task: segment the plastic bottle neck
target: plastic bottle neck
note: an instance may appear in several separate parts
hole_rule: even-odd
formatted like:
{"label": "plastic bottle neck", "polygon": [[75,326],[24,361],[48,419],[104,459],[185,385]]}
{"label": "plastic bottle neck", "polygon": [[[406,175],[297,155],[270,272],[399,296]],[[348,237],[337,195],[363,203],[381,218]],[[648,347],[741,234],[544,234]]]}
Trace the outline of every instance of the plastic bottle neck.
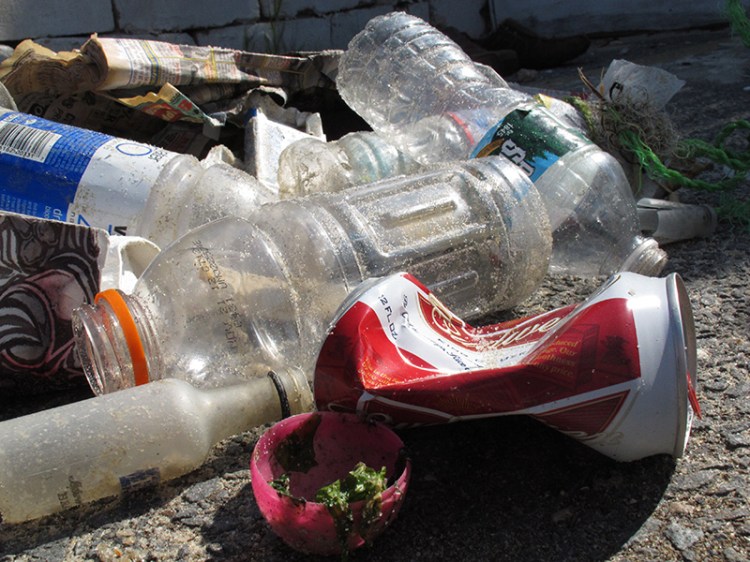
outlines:
{"label": "plastic bottle neck", "polygon": [[666,252],[660,248],[656,240],[653,238],[637,235],[633,240],[633,250],[618,269],[632,272],[647,276],[658,276],[664,268],[668,259]]}
{"label": "plastic bottle neck", "polygon": [[85,305],[79,308],[73,318],[73,328],[78,352],[85,375],[93,391],[98,395],[105,394],[149,382],[152,378],[151,374],[160,370],[160,356],[154,341],[148,320],[138,302],[135,298],[116,289],[112,289],[101,292],[96,296],[94,305]]}

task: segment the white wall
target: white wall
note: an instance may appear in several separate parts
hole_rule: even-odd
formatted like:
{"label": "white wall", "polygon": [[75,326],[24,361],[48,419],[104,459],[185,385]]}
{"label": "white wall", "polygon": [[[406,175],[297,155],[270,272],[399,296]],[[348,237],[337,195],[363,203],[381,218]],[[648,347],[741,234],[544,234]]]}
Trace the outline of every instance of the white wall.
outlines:
{"label": "white wall", "polygon": [[475,38],[481,37],[505,18],[512,17],[547,35],[663,29],[671,29],[726,21],[723,0],[410,0],[398,2],[383,0],[28,0],[0,0],[0,42],[11,43],[27,38],[39,40],[54,49],[62,50],[79,46],[90,33],[161,37],[167,40],[268,52],[344,48],[350,39],[371,17],[397,8],[404,9],[437,24],[451,25]]}
{"label": "white wall", "polygon": [[560,36],[590,32],[604,33],[615,32],[678,29],[727,21],[724,0],[530,0],[526,2],[515,0],[489,0],[491,18],[497,23],[506,18],[513,18],[543,34]]}

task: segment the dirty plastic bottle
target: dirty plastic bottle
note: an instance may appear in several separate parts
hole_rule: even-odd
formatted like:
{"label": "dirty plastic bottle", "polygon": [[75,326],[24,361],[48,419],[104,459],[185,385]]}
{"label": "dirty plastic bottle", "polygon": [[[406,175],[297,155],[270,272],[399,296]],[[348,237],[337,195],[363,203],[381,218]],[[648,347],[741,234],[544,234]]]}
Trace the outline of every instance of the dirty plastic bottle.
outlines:
{"label": "dirty plastic bottle", "polygon": [[421,168],[420,164],[375,133],[369,132],[351,132],[337,140],[326,142],[322,139],[310,137],[297,140],[284,149],[279,156],[278,169],[279,197],[286,198],[304,196],[314,193],[340,191],[352,186],[365,184],[397,175],[415,173]]}
{"label": "dirty plastic bottle", "polygon": [[311,377],[315,358],[331,319],[346,296],[366,279],[409,270],[460,315],[471,318],[517,304],[536,289],[547,271],[551,240],[542,202],[532,182],[504,158],[495,157],[459,163],[411,176],[401,176],[345,190],[268,204],[246,219],[227,217],[193,230],[161,252],[142,275],[129,296],[120,291],[100,292],[94,305],[84,305],[74,312],[73,324],[77,347],[87,377],[96,394],[106,393],[161,378],[181,377],[197,387],[223,385],[263,369],[274,369],[276,365],[298,367]]}
{"label": "dirty plastic bottle", "polygon": [[[617,271],[645,271],[654,274],[664,266],[660,259],[657,263],[642,263],[647,260],[664,255],[655,239],[640,236],[638,217],[630,195],[617,191],[606,193],[590,190],[583,195],[575,210],[553,233],[553,244],[549,273],[560,275],[608,275]],[[287,198],[307,195],[315,192],[338,191],[365,182],[359,178],[370,177],[375,178],[395,175],[413,167],[418,169],[420,165],[372,132],[346,135],[357,140],[346,142],[346,152],[338,141],[326,143],[315,138],[295,142],[281,154],[279,169],[280,197]]]}
{"label": "dirty plastic bottle", "polygon": [[562,275],[605,276],[622,271],[638,272],[648,276],[658,276],[666,263],[667,257],[655,238],[643,236],[637,210],[632,195],[616,189],[605,193],[595,190],[587,190],[581,197],[572,213],[553,231],[553,249],[550,261],[550,273]]}
{"label": "dirty plastic bottle", "polygon": [[[606,205],[611,197],[630,197],[624,200],[634,208],[631,189],[621,166],[614,157],[594,144],[579,131],[566,126],[533,97],[492,79],[486,69],[474,63],[452,40],[420,18],[401,12],[393,12],[373,19],[352,40],[340,58],[337,86],[342,98],[380,135],[422,164],[498,154],[515,163],[534,181],[545,202],[551,226],[555,232],[565,222],[587,220],[580,205],[590,192],[601,194],[601,202]],[[666,263],[666,255],[655,242],[636,234],[627,246],[629,253],[622,257],[623,265],[614,270],[626,269],[648,275],[658,274]]]}
{"label": "dirty plastic bottle", "polygon": [[162,247],[192,228],[232,213],[249,213],[263,203],[278,199],[277,195],[244,171],[220,162],[205,166],[195,156],[181,154],[133,141],[50,121],[24,113],[0,109],[0,209],[45,218],[104,228],[111,234],[125,234],[143,237]]}
{"label": "dirty plastic bottle", "polygon": [[300,372],[291,371],[270,373],[231,387],[206,390],[196,389],[182,380],[170,379],[42,411],[0,423],[0,515],[4,523],[19,523],[104,498],[114,496],[181,476],[197,468],[204,462],[212,447],[221,440],[258,426],[314,409],[309,383]]}

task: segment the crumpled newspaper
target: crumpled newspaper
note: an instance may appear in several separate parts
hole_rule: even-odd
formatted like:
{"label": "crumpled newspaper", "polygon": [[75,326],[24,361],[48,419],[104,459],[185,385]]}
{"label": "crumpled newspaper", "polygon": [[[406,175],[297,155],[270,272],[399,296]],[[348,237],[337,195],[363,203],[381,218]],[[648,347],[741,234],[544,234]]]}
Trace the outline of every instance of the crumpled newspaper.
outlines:
{"label": "crumpled newspaper", "polygon": [[[223,48],[174,44],[161,41],[121,38],[101,38],[94,34],[78,50],[55,52],[29,39],[21,42],[10,57],[0,62],[0,78],[13,97],[20,110],[25,112],[46,105],[40,98],[46,98],[48,106],[57,98],[91,92],[169,122],[180,120],[220,126],[230,108],[242,106],[242,97],[249,91],[263,89],[283,99],[298,92],[316,88],[335,89],[334,77],[341,51],[314,52],[297,56],[255,53]],[[209,104],[212,112],[204,111],[203,106]]]}

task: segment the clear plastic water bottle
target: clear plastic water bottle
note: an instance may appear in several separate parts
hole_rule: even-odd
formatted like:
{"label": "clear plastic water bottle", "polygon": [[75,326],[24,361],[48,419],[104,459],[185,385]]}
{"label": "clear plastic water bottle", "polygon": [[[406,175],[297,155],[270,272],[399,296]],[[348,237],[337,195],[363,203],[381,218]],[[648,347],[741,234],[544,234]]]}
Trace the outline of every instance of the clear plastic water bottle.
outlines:
{"label": "clear plastic water bottle", "polygon": [[320,138],[310,137],[295,141],[280,153],[278,165],[278,176],[279,194],[282,199],[308,195],[314,193],[340,191],[352,186],[365,184],[397,175],[415,173],[420,169],[421,165],[373,132],[352,132],[334,141],[326,142]]}
{"label": "clear plastic water bottle", "polygon": [[261,184],[252,176],[228,164],[220,163],[205,166],[196,158],[140,143],[50,121],[24,113],[0,109],[0,210],[103,228],[111,234],[125,234],[143,237],[163,247],[190,229],[231,213],[249,214],[261,204],[277,199],[277,195]]}
{"label": "clear plastic water bottle", "polygon": [[[575,232],[581,242],[575,247],[585,251],[585,229],[557,231],[564,224],[590,220],[592,208],[581,209],[582,202],[594,193],[599,194],[599,204],[608,205],[611,198],[620,198],[635,211],[635,202],[625,174],[616,159],[586,138],[579,130],[566,126],[532,96],[510,88],[481,65],[475,64],[452,40],[420,18],[401,12],[394,12],[373,18],[352,40],[340,59],[337,86],[342,98],[380,135],[422,164],[498,154],[519,166],[535,183],[545,202],[556,241]],[[643,238],[636,230],[631,239],[617,243],[629,252],[620,258],[621,265],[613,271],[626,268],[649,276],[661,272],[667,257],[654,241]],[[614,225],[610,237],[630,237],[631,231],[624,233]],[[566,240],[565,245],[572,247],[574,240]],[[599,273],[612,273],[604,268]]]}
{"label": "clear plastic water bottle", "polygon": [[98,294],[95,305],[85,305],[75,310],[73,323],[78,351],[88,380],[96,393],[106,393],[161,378],[179,377],[198,387],[225,385],[270,368],[298,367],[311,378],[317,353],[336,310],[348,295],[367,279],[409,270],[458,314],[471,318],[517,304],[536,289],[547,271],[552,242],[544,207],[533,183],[505,158],[493,157],[460,163],[411,176],[400,176],[347,190],[272,203],[244,219],[226,217],[193,230],[159,253],[128,295],[116,290]]}
{"label": "clear plastic water bottle", "polygon": [[295,371],[279,371],[231,387],[206,390],[196,389],[183,381],[170,379],[0,422],[0,519],[5,523],[18,523],[176,478],[193,470],[203,463],[214,445],[223,439],[264,424],[313,409],[312,396],[307,378]]}

